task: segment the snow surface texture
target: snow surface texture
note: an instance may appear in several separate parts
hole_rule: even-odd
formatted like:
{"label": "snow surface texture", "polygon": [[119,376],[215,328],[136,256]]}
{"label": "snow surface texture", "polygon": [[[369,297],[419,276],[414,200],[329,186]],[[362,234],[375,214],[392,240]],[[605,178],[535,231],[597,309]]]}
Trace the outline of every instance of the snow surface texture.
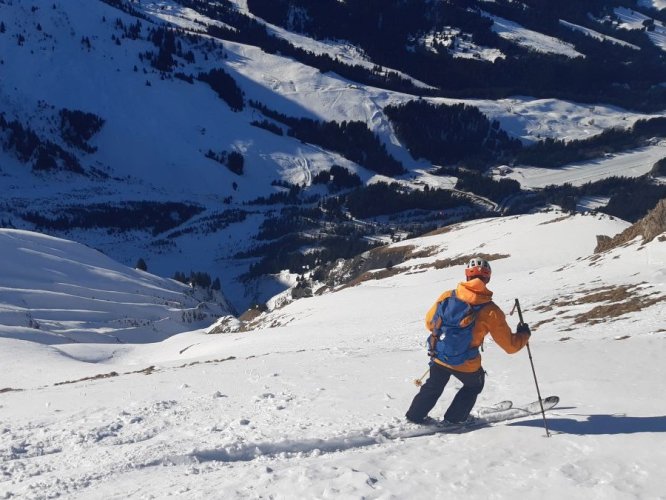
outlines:
{"label": "snow surface texture", "polygon": [[554,37],[542,34],[528,29],[515,22],[496,16],[485,13],[483,14],[494,21],[491,29],[501,37],[514,43],[531,49],[538,52],[547,53],[560,54],[571,58],[584,57],[584,55],[575,50],[572,44],[567,43]]}
{"label": "snow surface texture", "polygon": [[638,5],[641,6],[652,7],[659,10],[664,9],[666,9],[666,0],[638,0]]}
{"label": "snow surface texture", "polygon": [[[666,409],[659,393],[665,350],[666,243],[663,236],[643,246],[637,241],[603,255],[591,256],[598,234],[615,235],[629,224],[605,216],[569,215],[553,212],[467,222],[447,231],[393,245],[414,247],[419,256],[394,267],[391,277],[296,302],[265,315],[258,329],[241,334],[207,335],[204,329],[181,333],[151,344],[107,344],[92,340],[52,346],[34,328],[32,340],[0,338],[0,361],[3,371],[0,398],[0,498],[161,498],[172,495],[184,498],[447,498],[563,498],[664,499],[666,488]],[[424,314],[439,294],[462,279],[461,266],[443,267],[444,260],[481,252],[492,255],[494,301],[508,313],[516,297],[533,329],[531,347],[542,395],[559,394],[562,403],[547,415],[552,438],[546,439],[541,415],[460,435],[436,435],[390,440],[383,433],[413,430],[402,418],[416,390],[411,382],[426,370]],[[0,257],[15,259],[11,284],[47,301],[61,287],[53,277],[61,273],[89,288],[92,269],[106,289],[106,298],[121,312],[129,286],[156,279],[126,269],[72,244],[25,233],[4,233]],[[483,355],[488,377],[479,408],[509,398],[518,404],[534,401],[536,392],[526,351],[508,356],[488,338]],[[29,310],[35,317],[40,307],[24,303],[18,311],[19,292],[0,295],[2,313],[4,328],[26,328],[20,315]],[[60,305],[59,321],[86,319],[89,303],[70,294]],[[458,385],[452,381],[431,416],[440,418]],[[30,262],[42,270],[47,263],[52,273],[33,272]],[[77,258],[66,260],[57,256],[65,250]]]}
{"label": "snow surface texture", "polygon": [[644,29],[643,21],[644,22],[651,19],[654,24],[654,29],[646,32],[649,39],[658,47],[663,50],[666,50],[666,26],[661,22],[627,8],[620,7],[615,9],[614,12],[620,22],[619,27],[629,29],[639,30]]}
{"label": "snow surface texture", "polygon": [[591,162],[576,164],[571,164],[558,169],[543,169],[532,167],[517,167],[506,176],[520,182],[523,188],[540,188],[549,185],[561,185],[565,183],[569,183],[576,186],[614,176],[638,177],[650,172],[655,163],[666,156],[666,141],[661,141],[656,144],[629,152],[613,155]]}

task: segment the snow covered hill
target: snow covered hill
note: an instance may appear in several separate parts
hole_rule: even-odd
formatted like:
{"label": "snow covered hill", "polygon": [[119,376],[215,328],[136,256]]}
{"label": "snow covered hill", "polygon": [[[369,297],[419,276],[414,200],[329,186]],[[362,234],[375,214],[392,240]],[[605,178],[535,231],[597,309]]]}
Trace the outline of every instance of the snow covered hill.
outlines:
{"label": "snow covered hill", "polygon": [[49,345],[80,343],[140,343],[160,341],[172,334],[207,324],[222,315],[231,314],[223,296],[210,290],[206,293],[172,280],[161,278],[137,269],[128,269],[96,251],[74,242],[20,230],[0,229],[0,277],[0,337],[4,339],[17,339]]}
{"label": "snow covered hill", "polygon": [[[601,215],[568,215],[556,211],[467,222],[444,231],[393,245],[411,247],[412,258],[358,285],[294,302],[257,318],[257,327],[245,333],[207,334],[210,328],[181,333],[156,343],[114,344],[92,342],[51,344],[35,330],[33,341],[2,337],[0,351],[0,497],[134,498],[178,496],[184,498],[437,498],[455,495],[470,498],[665,498],[666,408],[659,394],[666,343],[666,233],[646,243],[637,238],[602,254],[593,254],[598,235],[612,236],[629,227],[627,223]],[[552,436],[546,439],[540,415],[459,435],[437,435],[391,440],[384,434],[411,429],[402,417],[416,390],[411,382],[426,370],[424,314],[439,294],[463,278],[460,261],[479,252],[492,257],[494,301],[508,313],[517,297],[533,330],[531,348],[542,394],[559,394],[562,403],[547,415]],[[41,263],[42,272],[23,267],[2,271],[45,303],[55,290],[70,295],[57,320],[96,322],[87,293],[77,308],[72,292],[102,282],[109,310],[118,311],[133,288],[153,289],[152,297],[178,291],[145,274],[128,270],[73,244],[34,235],[4,231],[0,256]],[[508,398],[519,404],[534,400],[536,392],[526,351],[509,356],[487,339],[483,356],[488,376],[478,403],[481,408]],[[458,384],[452,381],[432,415],[440,418]],[[14,297],[3,290],[3,310],[19,316]],[[107,337],[122,332],[123,325],[111,325]],[[83,262],[63,258],[64,250]]]}

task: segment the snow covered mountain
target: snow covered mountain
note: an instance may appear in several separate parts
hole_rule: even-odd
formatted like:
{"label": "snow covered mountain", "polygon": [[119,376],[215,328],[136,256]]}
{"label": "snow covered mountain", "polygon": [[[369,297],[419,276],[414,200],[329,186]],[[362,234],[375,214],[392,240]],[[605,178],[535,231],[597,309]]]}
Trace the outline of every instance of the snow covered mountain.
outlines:
{"label": "snow covered mountain", "polygon": [[[663,401],[657,394],[663,370],[666,294],[666,232],[626,240],[604,252],[594,253],[598,235],[613,236],[628,229],[628,223],[602,215],[571,215],[553,211],[473,221],[388,247],[410,254],[402,263],[333,292],[296,301],[258,317],[251,331],[215,335],[215,327],[184,332],[154,343],[107,343],[112,335],[129,337],[125,323],[109,321],[105,331],[75,343],[55,343],[37,330],[31,341],[21,340],[19,329],[4,327],[0,353],[3,369],[0,397],[0,497],[141,498],[148,496],[251,498],[427,498],[460,494],[470,498],[663,498],[666,424]],[[427,368],[423,315],[439,294],[462,279],[461,261],[479,252],[492,259],[494,301],[508,313],[517,297],[534,332],[530,343],[541,392],[561,396],[561,404],[547,414],[551,438],[545,438],[541,415],[463,434],[390,439],[385,436],[411,430],[402,418],[416,390],[412,383]],[[99,315],[131,311],[134,317],[147,317],[187,306],[181,288],[141,272],[126,269],[76,244],[24,232],[2,231],[1,255],[23,265],[3,267],[2,310],[3,324],[22,324],[28,312],[46,328],[73,329],[100,322]],[[483,355],[488,377],[479,408],[510,398],[519,405],[537,397],[526,351],[509,356],[487,338]],[[452,381],[432,415],[440,418],[458,384]]]}
{"label": "snow covered mountain", "polygon": [[[257,0],[0,0],[0,421],[0,498],[163,498],[425,498],[459,496],[474,498],[664,498],[666,412],[658,393],[664,351],[666,287],[666,173],[665,6],[663,1],[543,1]],[[463,434],[391,439],[412,429],[402,418],[416,390],[411,382],[427,369],[422,316],[439,294],[462,279],[461,263],[478,253],[492,260],[494,300],[507,314],[517,297],[533,330],[531,345],[543,395],[558,394],[562,403],[547,415],[552,437],[545,440],[540,416]],[[536,393],[526,352],[508,357],[489,339],[483,354],[488,377],[479,408],[510,398],[517,404],[534,401]],[[432,416],[440,418],[457,385],[453,381]],[[632,225],[661,200],[648,218]]]}
{"label": "snow covered mountain", "polygon": [[[227,299],[240,312],[295,284],[296,275],[371,247],[374,242],[460,220],[522,209],[515,196],[511,204],[461,181],[458,174],[438,170],[442,163],[405,141],[386,109],[413,102],[420,96],[435,107],[462,104],[479,110],[480,127],[492,125],[527,146],[548,138],[567,141],[598,137],[613,127],[628,131],[639,121],[662,117],[655,85],[647,105],[624,109],[607,104],[615,99],[609,94],[566,101],[558,94],[535,85],[533,97],[511,94],[482,99],[488,90],[463,96],[381,55],[351,31],[324,38],[313,31],[318,13],[305,14],[313,2],[292,2],[292,10],[303,7],[300,25],[284,23],[279,14],[262,12],[259,3],[241,1],[212,3],[192,0],[74,0],[48,5],[36,0],[4,0],[0,2],[0,221],[4,227],[33,230],[84,243],[131,267],[142,258],[150,271],[164,276],[204,273],[220,280]],[[619,2],[625,10],[599,10],[587,21],[579,19],[575,8],[562,19],[591,31],[593,26],[623,43],[600,41],[588,34],[575,43],[566,37],[579,37],[570,25],[561,25],[560,42],[536,36],[538,27],[518,18],[510,2],[473,2],[467,15],[455,2],[430,2],[428,9],[438,9],[469,28],[480,24],[502,53],[501,61],[560,61],[557,46],[584,53],[587,65],[601,49],[626,58],[627,67],[650,62],[649,78],[659,78],[661,54],[643,27],[628,19],[630,2]],[[540,170],[528,163],[508,175],[524,187],[518,199],[545,206],[557,200],[530,197],[548,183],[581,183],[619,175],[643,177],[665,153],[658,134],[653,142],[628,142],[590,164],[588,152],[567,170]],[[381,181],[398,183],[399,189],[415,192],[426,186],[444,191],[459,207],[444,218],[442,201],[434,211],[421,201],[404,217],[362,217],[350,210],[345,197],[350,185],[368,186]],[[444,28],[438,16],[419,20],[412,37],[403,41],[416,62],[424,51],[444,57],[444,31],[456,62],[480,50],[460,25]],[[633,6],[643,19],[652,19],[657,34],[662,12],[645,2]],[[595,206],[604,206],[612,194],[596,194]],[[634,88],[621,94],[639,100],[646,96]],[[346,130],[340,123],[354,121],[362,125]],[[346,175],[330,177],[334,164]],[[355,248],[344,248],[345,239],[357,241]],[[463,148],[467,155],[479,149],[476,144]],[[608,150],[593,144],[593,155]],[[479,60],[483,68],[496,66]]]}

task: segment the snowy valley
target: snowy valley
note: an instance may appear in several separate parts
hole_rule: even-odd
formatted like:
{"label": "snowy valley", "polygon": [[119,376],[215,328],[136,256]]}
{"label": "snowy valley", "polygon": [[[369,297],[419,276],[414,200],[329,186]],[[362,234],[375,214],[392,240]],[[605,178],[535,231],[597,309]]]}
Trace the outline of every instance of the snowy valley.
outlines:
{"label": "snowy valley", "polygon": [[[131,267],[142,258],[151,272],[170,277],[202,273],[221,281],[222,292],[238,314],[295,285],[296,276],[338,258],[348,258],[376,244],[462,220],[526,211],[560,202],[570,194],[534,192],[551,183],[600,181],[618,175],[642,179],[666,153],[659,135],[613,147],[590,145],[591,151],[570,159],[572,169],[585,165],[586,174],[520,162],[507,178],[497,175],[490,187],[478,189],[479,178],[447,170],[447,158],[418,151],[398,135],[398,126],[385,110],[414,102],[418,92],[434,92],[434,88],[393,67],[380,65],[354,43],[306,36],[260,19],[246,2],[220,2],[215,8],[198,1],[73,0],[52,5],[26,0],[4,0],[0,5],[3,28],[0,38],[0,137],[3,146],[0,152],[0,220],[5,227],[37,231],[84,243]],[[479,126],[495,126],[513,140],[529,146],[549,138],[563,141],[590,140],[612,129],[629,130],[637,123],[662,118],[656,99],[652,111],[627,109],[605,103],[510,95],[498,99],[441,97],[436,93],[420,100],[449,110],[460,104],[479,111]],[[452,202],[425,200],[403,205],[404,215],[378,206],[380,217],[369,217],[346,201],[349,186],[356,187],[363,206],[376,195],[365,188],[381,183],[394,183],[387,194],[401,200],[428,187],[442,192],[442,200],[455,188]],[[362,124],[330,142],[307,133],[319,123],[328,123],[327,136],[345,122]],[[516,45],[516,59],[536,52],[554,63],[559,56],[540,49],[538,36],[527,47]],[[267,35],[246,40],[218,18]],[[334,59],[338,72],[315,67],[325,55]],[[334,145],[362,131],[364,144]],[[594,199],[609,201],[613,191],[602,186]],[[471,142],[461,160],[487,146]],[[616,37],[636,36],[637,29],[617,29]],[[390,89],[394,79],[407,90],[411,93]],[[583,40],[598,48],[606,41]],[[344,248],[349,239],[357,241],[356,248]],[[477,22],[489,22],[484,9]],[[498,150],[495,167],[505,161]],[[346,176],[331,175],[333,165]],[[370,147],[379,159],[370,163]],[[352,80],[375,80],[377,86]],[[512,192],[510,204],[500,202]],[[598,165],[588,166],[590,154]],[[644,51],[653,45],[646,37]]]}
{"label": "snowy valley", "polygon": [[[0,498],[249,498],[424,499],[429,498],[666,499],[666,406],[660,393],[666,347],[666,48],[666,4],[659,0],[595,2],[588,13],[580,2],[564,2],[555,10],[536,0],[423,2],[418,12],[402,1],[387,1],[382,15],[373,1],[251,0],[0,0]],[[464,263],[477,254],[491,261],[493,298],[514,329],[519,318],[509,314],[517,298],[533,333],[530,346],[542,396],[559,395],[560,403],[546,413],[549,438],[540,414],[456,434],[424,432],[403,418],[427,366],[424,315],[439,295],[464,279]],[[518,406],[535,401],[537,394],[527,351],[509,356],[487,336],[482,355],[487,378],[475,412],[508,399]],[[440,420],[459,384],[452,380],[431,415]]]}

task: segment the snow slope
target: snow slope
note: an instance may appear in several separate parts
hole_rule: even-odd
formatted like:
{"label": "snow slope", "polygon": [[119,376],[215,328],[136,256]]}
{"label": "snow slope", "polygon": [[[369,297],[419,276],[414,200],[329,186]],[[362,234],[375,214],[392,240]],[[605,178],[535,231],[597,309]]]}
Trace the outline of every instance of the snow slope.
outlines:
{"label": "snow slope", "polygon": [[654,29],[646,32],[647,36],[652,42],[656,46],[663,50],[666,50],[666,27],[663,23],[638,12],[623,7],[619,7],[614,10],[615,15],[619,18],[619,27],[626,29],[630,29],[639,30],[644,29],[643,23],[648,20],[652,20],[654,24]]}
{"label": "snow slope", "polygon": [[20,339],[45,344],[148,342],[160,341],[169,335],[209,323],[214,319],[230,312],[222,295],[210,293],[206,303],[202,294],[179,282],[158,277],[143,271],[122,266],[99,252],[74,242],[20,230],[0,229],[0,277],[0,338]]}
{"label": "snow slope", "polygon": [[581,57],[586,57],[577,51],[572,45],[556,38],[530,30],[513,21],[486,13],[483,15],[493,20],[491,29],[501,37],[518,45],[526,47],[538,52],[557,54],[572,58]]}
{"label": "snow slope", "polygon": [[589,36],[598,40],[609,41],[613,43],[629,47],[636,50],[640,50],[640,47],[630,43],[624,41],[617,38],[606,35],[586,27],[562,20],[559,20],[560,24],[570,29],[575,31],[579,31]]}
{"label": "snow slope", "polygon": [[613,176],[638,177],[651,171],[655,163],[666,156],[666,142],[660,140],[658,144],[610,156],[596,161],[577,164],[570,164],[557,169],[550,169],[520,166],[515,168],[506,176],[520,182],[522,187],[527,189],[542,188],[548,185],[561,185],[565,183],[578,186]]}
{"label": "snow slope", "polygon": [[666,8],[666,1],[664,0],[638,0],[638,2],[637,2],[639,6],[643,6],[652,7],[659,10],[664,9]]}
{"label": "snow slope", "polygon": [[[571,216],[552,212],[468,222],[446,231],[393,245],[414,247],[417,256],[395,267],[391,276],[289,304],[260,318],[258,327],[245,333],[207,335],[205,329],[182,333],[152,344],[62,344],[55,346],[15,339],[1,339],[2,387],[22,390],[0,391],[0,497],[136,498],[177,496],[183,498],[221,497],[228,498],[506,498],[665,498],[666,408],[657,388],[664,376],[666,280],[666,234],[646,245],[635,242],[602,255],[591,255],[598,234],[615,235],[628,224],[605,216]],[[492,255],[494,301],[508,313],[516,297],[533,329],[531,348],[542,394],[559,394],[562,404],[547,415],[552,437],[546,439],[540,416],[459,435],[443,434],[393,440],[385,439],[381,430],[410,430],[402,417],[416,390],[412,383],[426,368],[423,316],[438,295],[462,278],[461,266],[446,267],[446,261],[480,252]],[[523,404],[536,398],[527,352],[509,356],[487,339],[483,356],[488,378],[477,405],[486,406],[507,398]],[[23,269],[23,284],[46,296],[55,285]],[[452,381],[432,414],[440,418],[458,385]],[[64,271],[61,261],[53,261],[54,270]],[[2,253],[20,250],[3,245]]]}

